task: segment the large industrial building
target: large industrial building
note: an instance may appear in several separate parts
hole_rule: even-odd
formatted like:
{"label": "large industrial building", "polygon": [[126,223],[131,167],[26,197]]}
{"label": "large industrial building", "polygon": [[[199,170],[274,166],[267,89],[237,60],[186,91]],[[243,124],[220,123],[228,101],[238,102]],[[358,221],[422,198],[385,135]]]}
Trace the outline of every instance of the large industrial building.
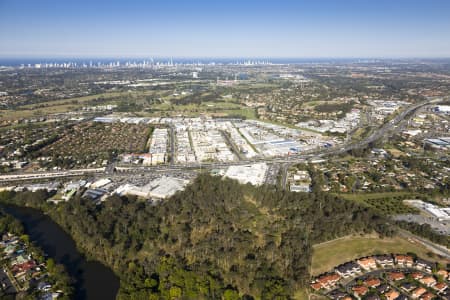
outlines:
{"label": "large industrial building", "polygon": [[246,165],[236,166],[230,166],[226,171],[224,176],[238,181],[242,184],[246,184],[249,183],[256,186],[262,185],[265,182],[268,169],[267,163],[259,163],[257,164]]}
{"label": "large industrial building", "polygon": [[116,194],[123,195],[133,195],[141,198],[150,199],[164,199],[168,198],[172,196],[178,191],[182,191],[189,182],[188,180],[171,177],[164,176],[154,180],[143,186],[137,186],[130,184],[126,184],[118,187],[115,191]]}

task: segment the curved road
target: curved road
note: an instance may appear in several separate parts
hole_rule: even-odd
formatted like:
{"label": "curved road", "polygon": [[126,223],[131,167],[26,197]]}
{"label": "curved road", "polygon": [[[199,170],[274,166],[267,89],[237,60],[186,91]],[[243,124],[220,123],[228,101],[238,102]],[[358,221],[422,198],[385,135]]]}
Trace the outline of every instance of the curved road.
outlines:
{"label": "curved road", "polygon": [[[351,150],[362,148],[382,138],[391,136],[400,129],[399,125],[404,119],[411,115],[420,108],[426,105],[438,103],[448,99],[430,99],[417,104],[412,105],[403,111],[392,120],[380,127],[368,137],[362,141],[355,143],[344,144],[330,149],[321,149],[308,152],[293,156],[272,158],[261,158],[222,163],[198,163],[187,165],[167,165],[147,167],[137,166],[119,168],[123,172],[143,172],[179,171],[187,169],[194,169],[205,168],[207,169],[225,167],[232,165],[242,165],[260,162],[277,163],[291,163],[304,162],[309,159],[317,159],[329,156],[341,154]],[[41,172],[25,174],[12,174],[0,176],[0,182],[34,179],[40,179],[35,177],[49,178],[66,177],[88,175],[99,172],[98,168],[94,171],[79,172],[81,170],[69,170],[61,172]],[[111,173],[115,165],[114,163],[104,169],[104,173]],[[173,147],[171,144],[171,151],[173,151]]]}

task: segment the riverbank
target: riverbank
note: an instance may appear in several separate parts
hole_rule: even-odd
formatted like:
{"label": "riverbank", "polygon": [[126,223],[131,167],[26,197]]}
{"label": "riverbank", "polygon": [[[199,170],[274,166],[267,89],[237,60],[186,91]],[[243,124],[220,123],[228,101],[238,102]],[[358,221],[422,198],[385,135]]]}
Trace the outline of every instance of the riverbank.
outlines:
{"label": "riverbank", "polygon": [[30,239],[36,243],[44,252],[58,264],[64,265],[69,275],[75,280],[74,287],[75,289],[73,298],[77,300],[88,299],[115,299],[119,288],[119,278],[107,267],[97,262],[91,261],[87,261],[79,252],[73,239],[56,223],[51,218],[40,211],[32,208],[7,205],[1,204],[5,211],[21,221],[25,228],[25,232],[29,235]]}
{"label": "riverbank", "polygon": [[73,291],[72,281],[62,264],[57,264],[51,259],[46,259],[42,249],[37,246],[25,233],[24,228],[19,220],[8,214],[2,209],[0,209],[0,258],[1,262],[0,277],[0,299],[27,299],[31,297],[35,299],[50,299],[55,298],[70,299]]}

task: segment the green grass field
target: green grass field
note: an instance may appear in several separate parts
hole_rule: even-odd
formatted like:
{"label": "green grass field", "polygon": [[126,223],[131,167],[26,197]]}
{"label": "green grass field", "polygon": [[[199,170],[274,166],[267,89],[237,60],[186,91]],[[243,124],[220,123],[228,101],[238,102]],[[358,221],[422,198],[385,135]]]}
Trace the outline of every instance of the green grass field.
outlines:
{"label": "green grass field", "polygon": [[399,237],[381,239],[375,236],[357,237],[356,235],[347,237],[324,243],[312,246],[314,251],[312,259],[311,274],[316,275],[332,270],[336,266],[345,262],[364,256],[376,254],[401,253],[413,252],[422,258],[447,264],[448,260],[440,260],[436,257],[429,256],[429,251],[422,245],[412,241]]}
{"label": "green grass field", "polygon": [[241,109],[241,105],[231,102],[203,102],[200,104],[181,104],[177,105],[166,102],[154,105],[150,108],[157,110],[166,111],[181,112],[210,111],[217,111],[226,110]]}
{"label": "green grass field", "polygon": [[102,97],[106,99],[115,97],[122,96],[129,94],[128,92],[111,92],[109,93],[104,93],[93,95],[77,97],[65,99],[44,101],[34,104],[32,104],[20,106],[21,109],[35,109],[35,108],[43,105],[58,106],[72,104],[73,106],[73,102],[76,101],[80,103],[86,102],[95,99]]}
{"label": "green grass field", "polygon": [[24,118],[28,118],[44,116],[49,114],[67,112],[76,109],[82,105],[72,105],[66,104],[64,105],[58,105],[42,108],[37,109],[15,110],[0,110],[0,118],[4,120],[12,120]]}
{"label": "green grass field", "polygon": [[308,299],[308,293],[306,289],[304,289],[297,291],[294,295],[294,299],[299,300],[304,300]]}
{"label": "green grass field", "polygon": [[[2,119],[9,120],[41,116],[56,113],[60,113],[74,110],[82,107],[86,105],[85,103],[98,98],[112,99],[122,96],[130,95],[129,92],[110,92],[106,93],[102,93],[94,95],[84,96],[65,99],[43,101],[38,103],[33,104],[23,105],[14,110],[0,110],[0,116]],[[152,92],[146,92],[136,91],[131,93],[136,99],[143,98],[143,96],[152,94]]]}
{"label": "green grass field", "polygon": [[312,294],[306,289],[302,289],[297,291],[294,293],[293,299],[298,300],[325,300],[330,299],[325,296],[317,294]]}
{"label": "green grass field", "polygon": [[256,113],[254,109],[248,108],[242,108],[240,109],[230,109],[221,111],[221,113],[228,115],[235,116],[241,116],[246,118],[247,119],[256,119]]}

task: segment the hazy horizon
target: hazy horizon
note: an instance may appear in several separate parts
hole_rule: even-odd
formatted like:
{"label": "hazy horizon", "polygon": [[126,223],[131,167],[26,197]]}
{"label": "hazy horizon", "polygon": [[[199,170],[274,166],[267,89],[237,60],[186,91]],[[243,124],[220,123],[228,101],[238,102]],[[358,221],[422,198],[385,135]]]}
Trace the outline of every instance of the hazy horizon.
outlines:
{"label": "hazy horizon", "polygon": [[166,60],[170,59],[177,60],[236,60],[441,60],[439,59],[445,60],[450,59],[450,54],[447,56],[371,56],[364,57],[364,56],[314,56],[309,57],[305,56],[292,57],[288,56],[285,57],[281,56],[217,56],[210,55],[198,56],[182,56],[184,55],[176,56],[165,55],[157,56],[125,56],[127,55],[119,56],[98,56],[82,55],[78,56],[62,55],[56,55],[52,56],[48,55],[35,56],[21,55],[13,56],[15,55],[0,55],[0,60],[10,60],[25,59],[34,60],[38,59],[47,60],[68,60],[66,59],[81,60],[97,59],[104,60],[147,60],[151,59],[158,60]]}
{"label": "hazy horizon", "polygon": [[367,58],[335,57],[288,58],[254,57],[87,57],[0,57],[0,67],[16,67],[41,64],[46,65],[68,63],[74,63],[78,66],[93,64],[94,67],[99,63],[103,65],[119,62],[122,67],[129,63],[141,63],[145,61],[157,64],[165,64],[171,62],[175,64],[202,64],[206,65],[211,63],[227,65],[250,63],[265,63],[285,65],[320,64],[324,63],[329,64],[387,63],[400,63],[405,62],[428,63],[450,63],[450,57],[439,57],[383,58],[365,57]]}

